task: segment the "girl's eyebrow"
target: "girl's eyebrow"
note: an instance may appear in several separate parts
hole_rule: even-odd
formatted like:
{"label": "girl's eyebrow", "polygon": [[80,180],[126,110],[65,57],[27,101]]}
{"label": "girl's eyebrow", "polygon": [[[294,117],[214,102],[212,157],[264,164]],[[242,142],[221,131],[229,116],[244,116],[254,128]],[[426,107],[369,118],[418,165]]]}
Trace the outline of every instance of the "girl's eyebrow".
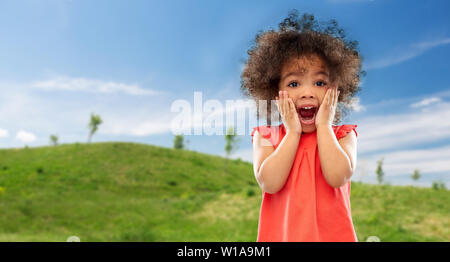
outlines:
{"label": "girl's eyebrow", "polygon": [[316,72],[315,75],[326,75],[324,76],[329,77],[328,73],[327,73],[323,71],[318,71],[320,72]]}
{"label": "girl's eyebrow", "polygon": [[[288,73],[282,77],[280,81],[282,81],[286,78],[293,75],[302,75],[305,73],[297,72],[290,72]],[[319,71],[314,74],[315,76],[319,75],[323,75],[327,77],[329,77],[329,74],[327,72],[323,71]]]}

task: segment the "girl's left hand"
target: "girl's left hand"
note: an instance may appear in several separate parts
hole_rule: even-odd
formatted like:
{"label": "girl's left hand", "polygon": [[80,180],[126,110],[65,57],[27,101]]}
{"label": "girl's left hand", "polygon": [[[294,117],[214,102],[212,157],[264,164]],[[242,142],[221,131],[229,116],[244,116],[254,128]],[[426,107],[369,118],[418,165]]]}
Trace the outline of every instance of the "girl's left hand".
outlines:
{"label": "girl's left hand", "polygon": [[324,125],[331,126],[333,122],[338,101],[338,98],[340,91],[337,90],[337,87],[333,87],[328,89],[322,102],[319,107],[315,120],[316,129],[317,128]]}

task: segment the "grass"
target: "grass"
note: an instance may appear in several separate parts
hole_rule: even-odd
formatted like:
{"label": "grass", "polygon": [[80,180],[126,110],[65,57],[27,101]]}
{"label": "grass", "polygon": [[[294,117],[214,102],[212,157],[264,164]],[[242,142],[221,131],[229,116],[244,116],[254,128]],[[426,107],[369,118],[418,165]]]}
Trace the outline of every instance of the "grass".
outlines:
{"label": "grass", "polygon": [[[67,144],[55,147],[44,147],[0,150],[0,208],[2,212],[0,219],[0,241],[64,241],[75,234],[83,241],[256,241],[261,192],[254,178],[251,164],[240,160],[230,160],[226,170],[224,158],[186,150],[177,150],[148,145],[129,143],[96,143],[92,144]],[[353,183],[351,197],[353,218],[359,241],[364,241],[369,236],[376,235],[383,241],[450,241],[450,191],[387,185],[382,186]]]}

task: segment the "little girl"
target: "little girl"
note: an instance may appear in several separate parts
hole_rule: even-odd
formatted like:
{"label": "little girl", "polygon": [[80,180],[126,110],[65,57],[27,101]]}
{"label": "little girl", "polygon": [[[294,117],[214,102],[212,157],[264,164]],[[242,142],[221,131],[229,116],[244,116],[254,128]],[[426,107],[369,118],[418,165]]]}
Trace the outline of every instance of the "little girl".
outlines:
{"label": "little girl", "polygon": [[[329,26],[324,30],[320,28],[312,15],[304,14],[302,20],[298,19],[295,11],[279,25],[279,31],[270,30],[256,35],[256,45],[248,52],[249,56],[242,74],[242,91],[256,100],[275,100],[283,123],[277,126],[266,125],[253,128],[252,139],[254,154],[253,161],[255,178],[263,191],[259,222],[257,241],[357,241],[351,215],[350,198],[350,181],[356,166],[356,125],[332,125],[341,119],[343,110],[351,104],[352,98],[359,89],[360,75],[365,73],[361,68],[361,58],[356,50],[356,42],[347,42],[333,19],[330,24],[335,28]],[[271,111],[270,106],[267,110],[269,116]]]}

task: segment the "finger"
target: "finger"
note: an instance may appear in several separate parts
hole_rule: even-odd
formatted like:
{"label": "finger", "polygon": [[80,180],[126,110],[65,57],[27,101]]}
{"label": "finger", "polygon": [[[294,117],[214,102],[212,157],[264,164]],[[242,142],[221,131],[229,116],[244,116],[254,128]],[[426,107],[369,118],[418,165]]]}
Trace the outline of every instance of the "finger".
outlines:
{"label": "finger", "polygon": [[322,101],[321,106],[324,105],[326,105],[326,100],[328,93],[328,89],[327,89],[324,97]]}
{"label": "finger", "polygon": [[291,114],[292,110],[292,105],[291,107],[292,100],[289,96],[288,99],[287,107],[288,105],[287,109],[287,113],[290,114]]}
{"label": "finger", "polygon": [[336,100],[335,101],[335,105],[339,104],[338,103],[339,99],[340,90],[337,90]]}
{"label": "finger", "polygon": [[329,98],[328,102],[329,100],[329,106],[331,106],[332,105],[333,91],[335,89],[331,88],[330,91]]}
{"label": "finger", "polygon": [[277,95],[275,98],[275,101],[276,99],[275,104],[277,108],[278,112],[280,112],[279,98]]}
{"label": "finger", "polygon": [[327,106],[329,105],[329,100],[330,92],[331,88],[330,87],[327,91],[326,96],[325,97],[326,101],[324,101]]}
{"label": "finger", "polygon": [[289,103],[290,98],[287,91],[286,92],[286,105],[285,103],[286,108],[285,106],[286,113],[290,113],[290,101]]}
{"label": "finger", "polygon": [[280,105],[279,110],[280,108],[280,114],[284,115],[284,109],[283,105],[284,101],[283,91],[280,91],[280,102],[279,100]]}
{"label": "finger", "polygon": [[286,115],[288,111],[287,102],[288,104],[287,97],[287,92],[285,91],[283,91],[283,97],[284,95],[283,99],[284,97],[283,102],[283,110]]}
{"label": "finger", "polygon": [[339,95],[339,91],[337,87],[336,86],[336,91],[335,104],[337,104],[338,97]]}
{"label": "finger", "polygon": [[332,107],[334,107],[335,103],[335,101],[337,93],[336,89],[334,89],[333,92]]}
{"label": "finger", "polygon": [[332,97],[331,95],[330,105],[333,106],[334,106],[334,101],[336,98],[336,88],[333,88]]}
{"label": "finger", "polygon": [[280,94],[281,94],[279,91],[278,96],[276,96],[276,101],[277,99],[276,103],[279,111],[280,111],[280,102],[281,98]]}
{"label": "finger", "polygon": [[282,105],[283,101],[283,96],[282,91],[280,91],[279,96],[279,110],[280,114],[284,115],[283,114],[283,109]]}
{"label": "finger", "polygon": [[329,97],[328,102],[329,102],[329,106],[333,105],[332,104],[333,99],[332,101],[333,98],[333,89],[330,89]]}
{"label": "finger", "polygon": [[337,88],[334,88],[333,97],[332,104],[333,108],[335,106],[335,102],[337,95]]}

